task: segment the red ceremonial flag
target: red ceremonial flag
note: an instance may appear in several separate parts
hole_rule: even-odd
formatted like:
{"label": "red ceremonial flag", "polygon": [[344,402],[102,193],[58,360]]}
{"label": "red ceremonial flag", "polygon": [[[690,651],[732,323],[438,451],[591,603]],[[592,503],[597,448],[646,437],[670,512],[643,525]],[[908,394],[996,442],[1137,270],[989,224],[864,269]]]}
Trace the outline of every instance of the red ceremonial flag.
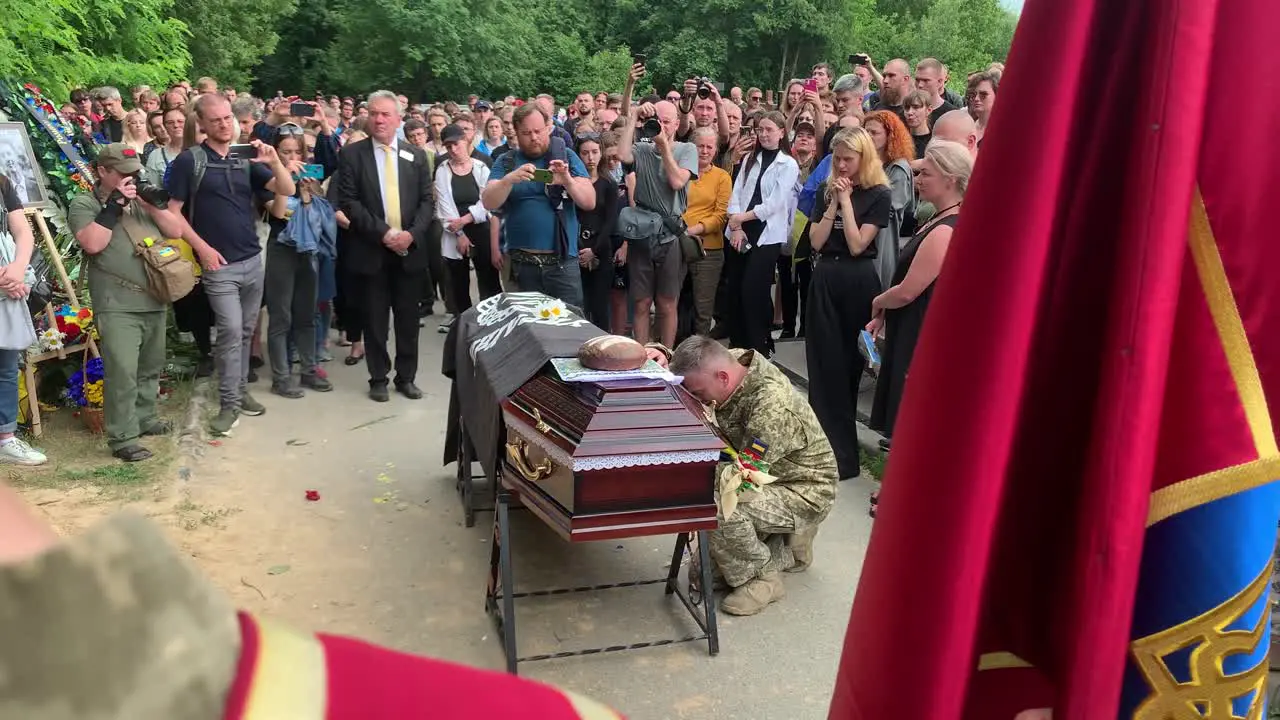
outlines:
{"label": "red ceremonial flag", "polygon": [[1010,720],[1023,708],[1053,707],[1055,720],[1255,716],[1264,700],[1266,625],[1265,573],[1275,539],[1279,464],[1268,408],[1280,402],[1280,307],[1274,295],[1280,255],[1274,188],[1280,187],[1280,58],[1274,51],[1275,0],[1027,0],[973,179],[910,373],[875,525],[853,607],[830,716],[839,720]]}

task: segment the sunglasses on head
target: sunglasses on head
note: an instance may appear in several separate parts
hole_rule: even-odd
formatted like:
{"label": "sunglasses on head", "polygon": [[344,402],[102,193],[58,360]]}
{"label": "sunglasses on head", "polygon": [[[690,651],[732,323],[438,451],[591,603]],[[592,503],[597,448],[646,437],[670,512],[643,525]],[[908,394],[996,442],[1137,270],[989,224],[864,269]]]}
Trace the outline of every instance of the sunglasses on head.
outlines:
{"label": "sunglasses on head", "polygon": [[601,133],[595,132],[588,132],[577,135],[577,139],[579,143],[584,141],[599,142],[601,138]]}
{"label": "sunglasses on head", "polygon": [[298,136],[305,135],[305,132],[303,128],[293,123],[286,123],[281,125],[277,129],[277,134],[288,136]]}

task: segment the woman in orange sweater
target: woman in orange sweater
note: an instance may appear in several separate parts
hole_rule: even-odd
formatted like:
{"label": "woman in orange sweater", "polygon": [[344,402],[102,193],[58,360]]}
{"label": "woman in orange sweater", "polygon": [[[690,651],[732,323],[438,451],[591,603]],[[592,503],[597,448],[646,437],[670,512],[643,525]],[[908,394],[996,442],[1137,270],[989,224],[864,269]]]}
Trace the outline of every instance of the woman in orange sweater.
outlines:
{"label": "woman in orange sweater", "polygon": [[688,265],[691,280],[695,311],[694,332],[700,336],[710,333],[717,289],[724,262],[724,230],[727,220],[727,210],[733,182],[729,173],[714,164],[718,148],[718,137],[714,128],[698,128],[690,138],[696,146],[699,166],[698,175],[688,186],[688,206],[683,216],[689,234],[701,240],[707,256]]}

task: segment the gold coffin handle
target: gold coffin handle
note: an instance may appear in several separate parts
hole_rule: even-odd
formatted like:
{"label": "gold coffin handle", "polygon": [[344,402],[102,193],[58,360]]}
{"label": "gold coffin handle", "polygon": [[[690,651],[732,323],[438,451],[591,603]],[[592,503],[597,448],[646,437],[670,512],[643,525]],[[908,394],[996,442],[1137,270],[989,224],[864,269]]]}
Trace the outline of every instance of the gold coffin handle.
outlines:
{"label": "gold coffin handle", "polygon": [[553,470],[553,464],[550,458],[544,458],[540,463],[533,465],[527,457],[527,443],[521,439],[516,439],[515,441],[506,443],[507,457],[510,463],[523,478],[527,482],[535,483],[550,476]]}

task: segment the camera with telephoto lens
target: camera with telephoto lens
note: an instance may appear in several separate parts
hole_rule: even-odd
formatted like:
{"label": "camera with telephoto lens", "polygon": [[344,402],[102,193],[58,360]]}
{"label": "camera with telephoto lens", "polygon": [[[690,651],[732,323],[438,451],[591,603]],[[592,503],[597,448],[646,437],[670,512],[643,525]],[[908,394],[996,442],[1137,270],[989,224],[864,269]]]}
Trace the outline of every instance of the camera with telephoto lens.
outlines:
{"label": "camera with telephoto lens", "polygon": [[699,77],[695,78],[697,85],[696,93],[699,98],[704,99],[711,97],[711,88],[714,83],[709,77]]}
{"label": "camera with telephoto lens", "polygon": [[639,132],[639,140],[643,142],[651,142],[658,135],[662,132],[662,125],[656,117],[651,117],[645,120]]}
{"label": "camera with telephoto lens", "polygon": [[167,208],[171,196],[164,188],[153,184],[141,173],[136,173],[131,176],[134,180],[138,196],[146,202],[158,208],[164,209]]}

